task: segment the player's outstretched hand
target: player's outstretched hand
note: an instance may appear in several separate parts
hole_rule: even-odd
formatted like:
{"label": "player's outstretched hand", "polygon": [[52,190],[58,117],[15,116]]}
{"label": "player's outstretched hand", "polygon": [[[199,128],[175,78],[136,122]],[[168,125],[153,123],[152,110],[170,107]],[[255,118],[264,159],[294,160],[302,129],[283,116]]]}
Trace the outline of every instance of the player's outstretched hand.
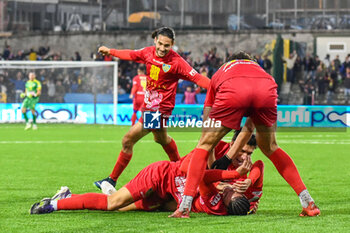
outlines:
{"label": "player's outstretched hand", "polygon": [[20,96],[21,98],[25,98],[26,96],[26,94],[25,93],[21,93]]}
{"label": "player's outstretched hand", "polygon": [[100,48],[99,46],[98,52],[105,56],[105,55],[109,55],[110,53],[110,49],[109,48],[105,46],[101,46]]}
{"label": "player's outstretched hand", "polygon": [[217,169],[226,170],[231,163],[233,161],[226,156],[228,155],[225,155],[219,159],[215,161],[214,162],[211,167],[211,169]]}
{"label": "player's outstretched hand", "polygon": [[252,165],[251,158],[249,157],[242,162],[244,163],[235,170],[239,173],[240,173],[241,176],[247,174],[251,169]]}

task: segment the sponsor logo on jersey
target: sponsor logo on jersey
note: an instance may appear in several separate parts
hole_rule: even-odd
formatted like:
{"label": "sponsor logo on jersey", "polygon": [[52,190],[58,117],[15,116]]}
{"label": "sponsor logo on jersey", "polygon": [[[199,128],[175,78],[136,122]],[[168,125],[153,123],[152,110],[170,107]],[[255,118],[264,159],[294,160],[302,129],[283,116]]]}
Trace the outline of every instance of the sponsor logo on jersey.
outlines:
{"label": "sponsor logo on jersey", "polygon": [[171,65],[165,64],[164,65],[163,63],[162,68],[165,73],[169,71],[171,67]]}
{"label": "sponsor logo on jersey", "polygon": [[192,76],[195,76],[197,73],[198,72],[194,69],[193,69],[188,73]]}
{"label": "sponsor logo on jersey", "polygon": [[159,61],[155,59],[153,59],[153,61],[159,64],[164,64],[164,62]]}

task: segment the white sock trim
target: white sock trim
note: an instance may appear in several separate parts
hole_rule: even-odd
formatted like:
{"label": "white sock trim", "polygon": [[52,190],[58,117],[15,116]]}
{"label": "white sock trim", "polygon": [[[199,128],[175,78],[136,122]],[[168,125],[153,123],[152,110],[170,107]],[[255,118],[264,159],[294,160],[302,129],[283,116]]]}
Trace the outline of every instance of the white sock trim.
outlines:
{"label": "white sock trim", "polygon": [[53,207],[56,212],[57,210],[57,200],[53,200],[55,201],[51,201],[50,203]]}
{"label": "white sock trim", "polygon": [[306,189],[302,191],[299,195],[300,202],[303,208],[307,208],[310,202],[314,202],[314,201],[309,193],[307,189]]}

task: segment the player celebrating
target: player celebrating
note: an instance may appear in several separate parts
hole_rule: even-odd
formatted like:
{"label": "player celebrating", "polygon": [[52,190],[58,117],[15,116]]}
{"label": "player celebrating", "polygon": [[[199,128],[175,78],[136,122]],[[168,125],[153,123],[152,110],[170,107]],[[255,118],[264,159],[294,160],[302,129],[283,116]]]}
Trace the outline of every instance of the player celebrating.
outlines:
{"label": "player celebrating", "polygon": [[[25,93],[22,93],[20,97],[25,98],[22,105],[22,113],[26,122],[25,130],[29,130],[32,126],[33,130],[37,130],[36,118],[35,111],[35,106],[38,102],[39,101],[39,97],[41,94],[41,85],[40,81],[37,80],[34,72],[30,72],[29,75],[29,80],[26,82],[25,87]],[[32,113],[33,119],[33,126],[28,122],[27,109],[30,109]]]}
{"label": "player celebrating", "polygon": [[[144,103],[142,107],[142,112],[147,111],[157,111],[157,114],[161,114],[164,119],[170,116],[174,107],[177,84],[179,79],[189,80],[204,88],[209,88],[210,79],[199,74],[178,54],[172,50],[175,38],[175,33],[172,28],[162,27],[153,32],[152,36],[155,46],[146,47],[140,50],[121,50],[111,49],[104,46],[100,47],[98,51],[104,55],[111,55],[124,60],[132,60],[136,62],[146,64],[147,76],[147,82]],[[94,182],[99,189],[102,181],[106,181],[115,186],[117,179],[126,167],[131,159],[135,143],[150,132],[153,133],[155,142],[160,143],[171,161],[176,161],[180,158],[175,141],[167,134],[166,128],[156,129],[152,130],[144,129],[142,124],[143,120],[142,117],[139,122],[132,126],[128,132],[122,139],[122,149],[112,172],[107,178]]]}
{"label": "player celebrating", "polygon": [[[76,210],[81,209],[104,210],[119,210],[123,211],[139,209],[146,210],[152,210],[160,203],[168,202],[172,199],[179,203],[183,195],[183,189],[186,181],[185,176],[185,171],[188,165],[188,154],[183,160],[175,162],[165,161],[160,161],[152,164],[143,169],[139,174],[126,185],[111,195],[92,193],[77,195],[71,194],[68,188],[62,188],[52,199],[44,199],[40,202],[33,205],[30,211],[31,214],[39,214],[50,213],[56,210]],[[194,203],[193,208],[196,212],[204,212],[215,215],[246,215],[250,209],[253,214],[257,210],[257,201],[261,196],[261,192],[253,191],[256,183],[258,188],[261,191],[263,167],[261,167],[262,161],[257,161],[252,167],[250,156],[256,146],[247,144],[245,147],[246,151],[242,151],[233,165],[237,165],[236,170],[225,171],[221,170],[207,170],[204,178],[200,185],[200,197],[198,195]],[[223,180],[239,178],[241,176],[244,181],[248,180],[253,184],[249,192],[247,189],[249,185],[243,187],[240,183],[236,186],[224,185],[220,184],[218,191],[212,182]],[[221,147],[218,147],[218,156],[229,148],[227,143],[222,142]],[[255,198],[251,205],[242,192]],[[251,171],[247,180],[245,174],[249,171]],[[233,187],[241,192],[234,192]],[[250,143],[254,143],[255,139],[253,137]],[[219,189],[224,192],[221,195]]]}
{"label": "player celebrating", "polygon": [[224,169],[226,169],[232,158],[234,158],[248,139],[255,126],[257,131],[257,139],[258,145],[261,150],[273,163],[280,174],[288,183],[292,187],[299,197],[303,209],[300,216],[316,216],[320,214],[320,210],[315,204],[312,198],[303,182],[293,161],[288,154],[278,147],[275,134],[277,115],[277,86],[272,76],[266,73],[249,55],[244,52],[231,55],[228,62],[223,65],[214,75],[205,102],[203,115],[213,118],[222,122],[222,127],[203,130],[200,140],[195,150],[189,166],[187,181],[184,193],[184,198],[178,210],[173,213],[172,217],[188,217],[197,188],[203,176],[205,169],[209,153],[219,141],[224,136],[232,129],[239,129],[243,116],[249,116],[242,132],[226,156],[216,162],[214,167]]}
{"label": "player celebrating", "polygon": [[133,85],[130,96],[129,97],[134,100],[133,101],[133,114],[131,118],[132,124],[133,125],[134,125],[136,120],[137,120],[137,112],[140,111],[144,101],[145,92],[147,80],[145,68],[143,66],[139,66],[138,70],[137,71],[138,75],[133,78]]}

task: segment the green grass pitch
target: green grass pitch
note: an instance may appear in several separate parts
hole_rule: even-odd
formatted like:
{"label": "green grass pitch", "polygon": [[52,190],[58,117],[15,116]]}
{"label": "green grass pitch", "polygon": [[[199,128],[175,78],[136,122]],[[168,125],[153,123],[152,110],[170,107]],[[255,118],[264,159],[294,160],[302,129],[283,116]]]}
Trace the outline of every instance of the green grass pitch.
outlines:
{"label": "green grass pitch", "polygon": [[[301,209],[298,197],[281,177],[268,159],[258,150],[253,155],[253,160],[262,159],[265,163],[265,171],[263,195],[257,214],[250,216],[236,217],[228,216],[222,217],[191,213],[191,219],[168,219],[168,212],[130,212],[124,213],[96,211],[61,211],[45,215],[29,215],[28,211],[32,204],[43,198],[52,196],[60,186],[67,186],[75,193],[96,192],[93,182],[108,175],[113,167],[121,148],[121,139],[130,127],[114,126],[59,124],[39,124],[39,131],[23,131],[23,124],[0,124],[0,232],[349,232],[350,212],[350,132],[281,132],[277,134],[279,145],[292,156],[307,187],[321,210],[321,216],[314,218],[298,218]],[[133,158],[129,165],[118,181],[118,188],[125,184],[143,168],[153,162],[168,159],[162,147],[154,142],[151,134],[144,138],[135,146]],[[184,155],[194,148],[199,137],[200,132],[169,132],[177,143],[181,155]]]}

